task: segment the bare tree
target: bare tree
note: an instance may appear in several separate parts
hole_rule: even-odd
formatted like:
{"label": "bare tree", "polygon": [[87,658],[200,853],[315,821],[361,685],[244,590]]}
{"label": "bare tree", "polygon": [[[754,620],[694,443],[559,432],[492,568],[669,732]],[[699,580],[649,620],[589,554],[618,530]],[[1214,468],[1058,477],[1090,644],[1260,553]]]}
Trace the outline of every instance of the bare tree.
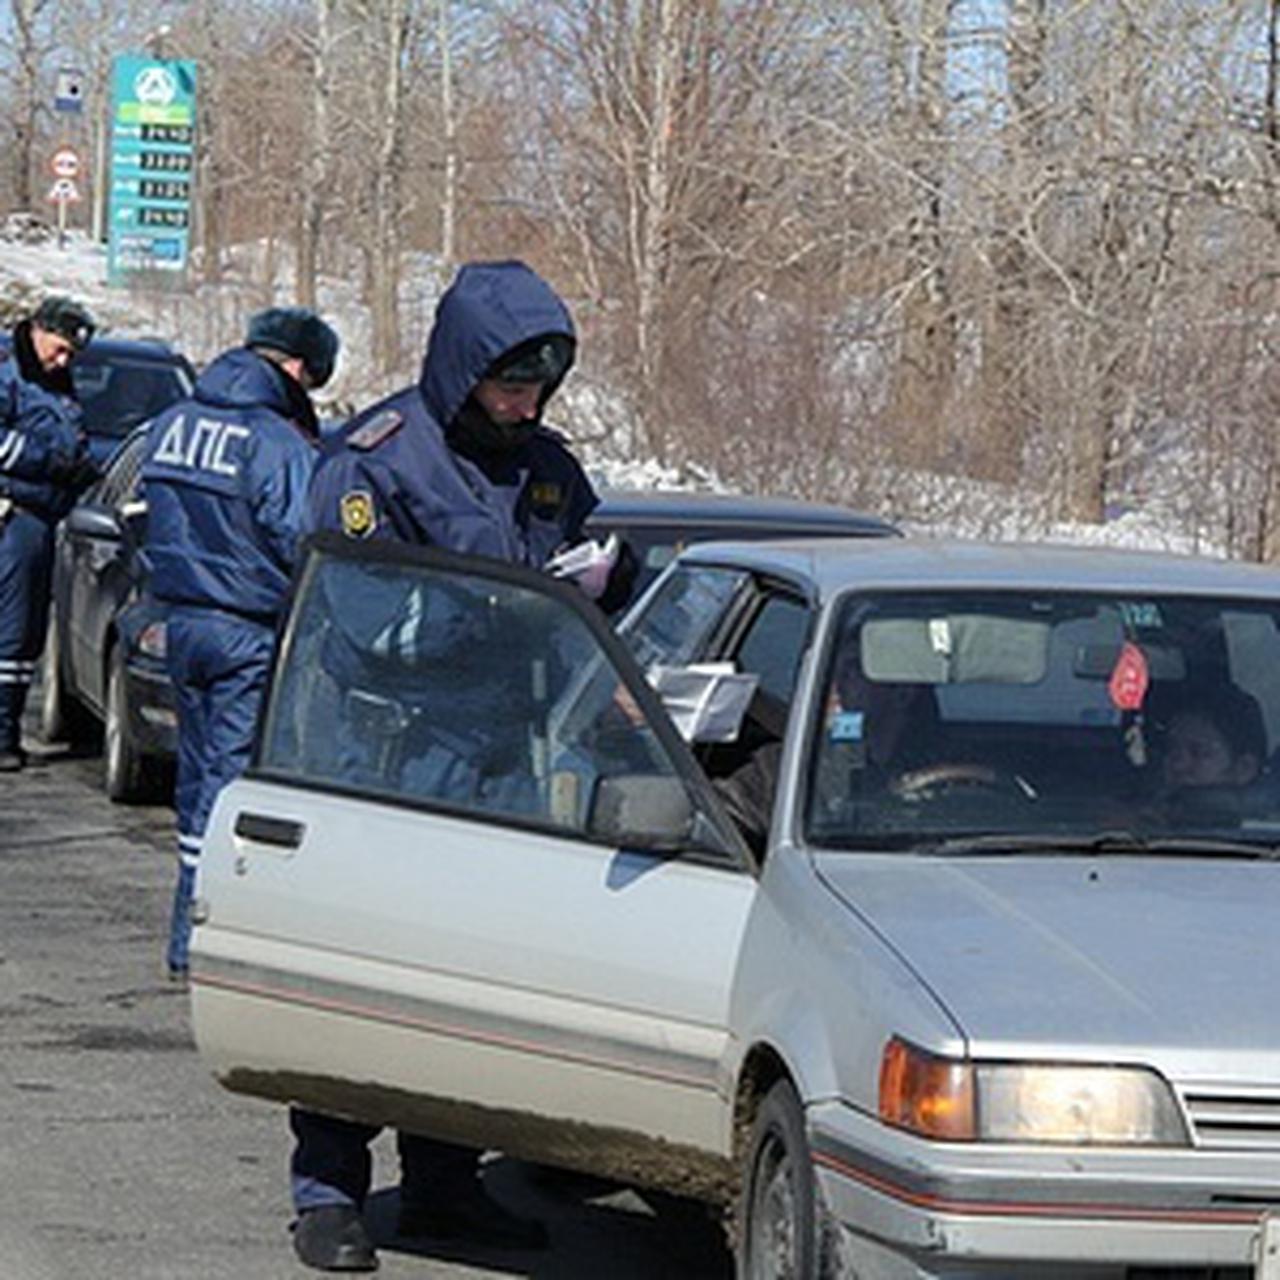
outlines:
{"label": "bare tree", "polygon": [[14,0],[12,12],[12,33],[8,41],[13,67],[13,96],[11,107],[12,138],[10,156],[10,178],[15,206],[22,209],[34,209],[33,177],[35,172],[34,156],[40,100],[40,85],[44,59],[50,45],[47,21],[50,15],[50,0]]}
{"label": "bare tree", "polygon": [[315,308],[318,265],[325,212],[330,190],[334,139],[331,84],[335,54],[335,0],[315,0],[315,32],[304,37],[311,62],[311,126],[306,135],[307,159],[299,200],[297,251],[297,296],[300,304]]}

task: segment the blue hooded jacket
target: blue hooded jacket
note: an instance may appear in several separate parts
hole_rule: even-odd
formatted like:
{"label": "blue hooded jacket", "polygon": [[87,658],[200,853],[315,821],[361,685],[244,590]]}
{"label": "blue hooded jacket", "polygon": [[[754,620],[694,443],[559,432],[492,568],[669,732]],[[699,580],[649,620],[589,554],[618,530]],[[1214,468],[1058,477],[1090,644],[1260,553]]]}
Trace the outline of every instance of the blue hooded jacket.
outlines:
{"label": "blue hooded jacket", "polygon": [[[481,459],[451,449],[446,433],[474,388],[500,356],[537,337],[553,334],[575,337],[568,310],[547,283],[522,262],[508,261],[465,265],[440,301],[418,383],[369,408],[328,442],[314,479],[310,501],[310,528],[340,530],[351,537],[397,539],[541,568],[560,545],[581,540],[583,523],[598,501],[584,472],[557,432],[536,425],[517,448]],[[544,388],[544,405],[558,384]]]}
{"label": "blue hooded jacket", "polygon": [[[74,396],[69,375],[45,374],[39,367],[27,336],[30,323],[24,322],[15,330],[13,350],[0,354],[0,497],[10,498],[20,506],[53,523],[71,510],[77,492],[72,476],[87,457],[87,441],[82,428],[82,410]],[[59,381],[65,383],[65,390],[57,390]]]}
{"label": "blue hooded jacket", "polygon": [[285,602],[296,555],[316,449],[304,433],[311,423],[299,420],[307,406],[301,388],[291,394],[288,375],[251,350],[239,347],[218,357],[199,378],[192,397],[168,409],[151,424],[142,472],[143,490],[148,505],[146,545],[152,594],[171,603],[218,609],[272,623]]}

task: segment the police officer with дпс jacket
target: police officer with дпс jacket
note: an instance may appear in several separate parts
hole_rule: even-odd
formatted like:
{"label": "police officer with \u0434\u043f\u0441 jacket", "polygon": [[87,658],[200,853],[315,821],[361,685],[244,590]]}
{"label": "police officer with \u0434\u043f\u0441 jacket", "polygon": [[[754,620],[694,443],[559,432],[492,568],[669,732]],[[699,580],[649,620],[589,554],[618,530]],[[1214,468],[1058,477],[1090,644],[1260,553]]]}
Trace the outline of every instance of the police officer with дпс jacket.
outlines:
{"label": "police officer with \u0434\u043f\u0441 jacket", "polygon": [[86,308],[65,297],[50,297],[14,329],[12,351],[0,354],[0,773],[22,770],[26,759],[20,744],[20,722],[47,627],[55,527],[95,475],[69,370],[71,362],[91,339],[96,325]]}
{"label": "police officer with \u0434\u043f\u0441 jacket", "polygon": [[219,790],[245,768],[274,646],[275,625],[289,589],[316,451],[318,426],[308,393],[331,377],[339,346],[338,336],[314,311],[298,307],[274,307],[255,314],[249,322],[244,345],[223,353],[202,372],[190,399],[176,403],[153,421],[142,471],[143,491],[148,504],[146,544],[150,593],[171,606],[167,627],[167,663],[177,702],[179,733],[176,796],[179,864],[167,954],[170,977],[182,981],[187,973],[191,924],[189,912],[206,823]]}

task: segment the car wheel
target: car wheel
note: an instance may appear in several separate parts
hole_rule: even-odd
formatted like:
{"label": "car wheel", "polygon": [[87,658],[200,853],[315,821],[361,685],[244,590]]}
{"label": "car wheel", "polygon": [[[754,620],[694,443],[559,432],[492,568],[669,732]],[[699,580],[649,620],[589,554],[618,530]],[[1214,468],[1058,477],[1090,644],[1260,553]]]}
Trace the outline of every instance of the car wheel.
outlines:
{"label": "car wheel", "polygon": [[40,699],[38,733],[44,742],[67,742],[75,745],[89,738],[94,727],[88,713],[67,689],[62,669],[61,646],[56,626],[50,625],[47,632],[39,670]]}
{"label": "car wheel", "polygon": [[764,1098],[752,1129],[743,1178],[739,1280],[816,1280],[818,1254],[815,1209],[815,1185],[799,1099],[791,1082],[784,1079],[775,1083]]}
{"label": "car wheel", "polygon": [[147,798],[152,790],[147,768],[148,759],[137,747],[130,735],[123,648],[117,644],[109,655],[105,710],[104,733],[105,787],[108,797],[113,801],[124,803],[134,802]]}

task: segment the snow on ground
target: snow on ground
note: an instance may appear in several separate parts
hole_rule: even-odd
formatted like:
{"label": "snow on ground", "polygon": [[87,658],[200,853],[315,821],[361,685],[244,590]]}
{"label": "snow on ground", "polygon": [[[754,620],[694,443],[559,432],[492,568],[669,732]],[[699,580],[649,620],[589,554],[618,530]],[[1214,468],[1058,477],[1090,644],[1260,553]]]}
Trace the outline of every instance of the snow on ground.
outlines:
{"label": "snow on ground", "polygon": [[[160,336],[182,350],[198,365],[239,341],[247,316],[259,308],[293,301],[293,263],[288,248],[263,242],[236,247],[227,254],[221,283],[196,285],[184,291],[108,287],[105,249],[80,231],[71,230],[63,248],[49,230],[15,215],[0,227],[0,321],[25,312],[45,293],[68,293],[86,302],[105,330],[118,337]],[[949,513],[939,524],[905,526],[910,533],[1121,546],[1220,556],[1220,550],[1182,532],[1155,509],[1131,510],[1101,525],[1045,524],[1016,490],[933,476],[918,478],[921,487],[951,491],[935,508]],[[390,378],[377,373],[367,310],[360,299],[358,262],[341,278],[326,277],[320,282],[319,310],[342,334],[343,347],[333,381],[317,398],[321,416],[345,416],[414,377],[443,279],[434,258],[407,254],[401,282],[402,367]],[[712,472],[693,468],[676,470],[637,456],[629,444],[635,437],[619,399],[576,373],[556,403],[556,419],[565,426],[594,481],[603,487],[726,490]]]}

